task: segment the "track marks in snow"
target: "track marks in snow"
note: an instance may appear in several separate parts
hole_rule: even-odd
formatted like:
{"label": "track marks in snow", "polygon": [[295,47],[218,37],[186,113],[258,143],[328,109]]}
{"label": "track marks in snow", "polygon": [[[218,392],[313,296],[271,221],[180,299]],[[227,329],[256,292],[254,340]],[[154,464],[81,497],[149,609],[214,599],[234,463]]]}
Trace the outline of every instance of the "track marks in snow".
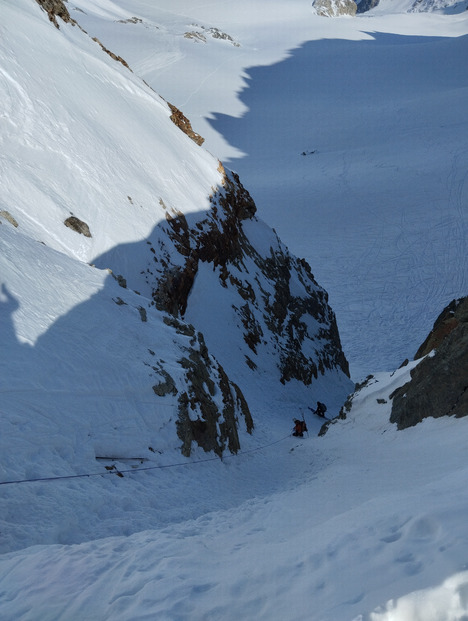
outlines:
{"label": "track marks in snow", "polygon": [[33,105],[29,97],[24,89],[16,79],[8,72],[0,67],[0,89],[2,93],[2,109],[0,112],[0,117],[9,122],[14,128],[15,135],[19,136],[23,135],[28,136],[32,133],[32,119]]}
{"label": "track marks in snow", "polygon": [[[463,256],[467,257],[468,253],[468,244],[466,231],[468,226],[468,186],[467,182],[468,178],[468,172],[466,165],[468,150],[464,150],[454,154],[452,158],[450,172],[447,178],[448,197],[447,212],[448,225],[451,233],[447,238],[450,243],[449,250],[449,259],[453,269],[453,262],[457,260],[457,257]],[[466,290],[468,282],[466,274],[467,270],[456,270],[455,273],[459,280],[458,287],[462,290]]]}

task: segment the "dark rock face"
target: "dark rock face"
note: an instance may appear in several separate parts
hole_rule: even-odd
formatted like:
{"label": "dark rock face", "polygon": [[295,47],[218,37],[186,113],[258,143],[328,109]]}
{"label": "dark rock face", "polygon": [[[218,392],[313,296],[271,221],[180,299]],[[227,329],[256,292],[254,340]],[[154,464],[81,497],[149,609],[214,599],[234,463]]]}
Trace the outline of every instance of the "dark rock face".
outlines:
{"label": "dark rock face", "polygon": [[[147,264],[137,264],[145,282],[143,288],[152,298],[152,304],[167,315],[164,320],[190,339],[190,346],[178,361],[183,370],[183,380],[177,379],[162,361],[151,365],[159,380],[152,388],[157,397],[176,396],[178,412],[176,426],[183,454],[188,456],[195,445],[221,456],[224,451],[238,452],[242,432],[251,433],[254,424],[247,401],[241,389],[243,379],[258,372],[257,381],[271,384],[273,371],[275,379],[283,384],[296,380],[307,386],[329,371],[349,375],[348,364],[342,350],[334,313],[329,306],[327,293],[317,284],[307,262],[291,255],[272,230],[257,220],[255,203],[235,173],[224,170],[221,164],[222,184],[212,192],[210,209],[199,214],[186,214],[158,200],[166,215],[165,221],[158,225],[147,242]],[[199,279],[203,282],[210,272],[210,298],[206,302],[209,317],[216,316],[218,326],[229,334],[228,346],[219,340],[213,348],[209,341],[210,325],[201,325],[190,319],[193,308],[198,309],[192,295]],[[231,377],[229,354],[234,343],[234,354],[245,366],[235,365],[239,376]],[[218,298],[229,299],[229,311],[221,304],[218,311]],[[128,271],[126,276],[130,289],[135,275]],[[100,258],[101,265],[113,264],[106,258]]]}
{"label": "dark rock face", "polygon": [[207,452],[213,451],[220,456],[227,447],[231,453],[237,453],[240,448],[238,429],[239,419],[243,417],[247,433],[252,433],[253,421],[245,399],[237,386],[229,380],[223,368],[209,354],[202,335],[194,332],[191,342],[191,347],[179,362],[185,372],[187,390],[179,394],[178,407],[177,433],[182,442],[182,454],[189,457],[193,441]]}
{"label": "dark rock face", "polygon": [[[264,300],[264,309],[260,309],[257,302],[256,311],[260,311],[280,353],[281,383],[295,379],[308,385],[328,368],[339,367],[349,377],[348,363],[342,351],[335,317],[328,304],[328,294],[319,288],[306,262],[293,257],[285,250],[274,253],[260,264],[266,277],[273,282],[275,294]],[[321,326],[316,335],[317,346],[313,357],[307,354],[307,345],[310,340],[310,335],[306,323],[309,318],[315,319]],[[293,294],[291,282],[296,277],[304,288],[301,295]]]}
{"label": "dark rock face", "polygon": [[424,342],[415,354],[415,359],[422,358],[433,350],[438,348],[444,339],[462,322],[468,322],[468,298],[463,298],[458,300],[454,300],[444,309],[435,322],[432,330]]}
{"label": "dark rock face", "polygon": [[124,66],[131,71],[131,70],[127,62],[120,56],[114,53],[103,45],[100,40],[96,37],[93,37],[92,40],[98,44],[105,53],[106,53],[114,60],[121,63]]}
{"label": "dark rock face", "polygon": [[221,457],[226,449],[235,454],[240,448],[239,431],[245,431],[250,434],[254,427],[252,417],[246,401],[238,386],[229,379],[222,366],[208,351],[202,334],[196,331],[194,327],[176,318],[166,315],[163,320],[169,331],[174,330],[178,336],[173,341],[179,353],[177,360],[170,363],[158,357],[156,352],[148,349],[151,358],[144,362],[150,371],[150,377],[159,379],[152,387],[156,397],[167,406],[175,401],[170,397],[176,397],[175,408],[177,415],[175,423],[178,437],[181,441],[181,453],[189,458],[194,444],[200,446],[206,452],[212,452]]}
{"label": "dark rock face", "polygon": [[424,356],[435,348],[434,353],[426,357],[411,373],[411,381],[395,391],[391,396],[393,401],[390,421],[397,424],[399,430],[415,425],[427,417],[455,416],[460,417],[468,415],[468,298],[463,298],[451,303],[438,318],[430,335],[418,352],[417,357]]}
{"label": "dark rock face", "polygon": [[357,13],[360,14],[367,12],[379,5],[379,0],[361,0],[357,5]]}
{"label": "dark rock face", "polygon": [[166,213],[167,233],[179,255],[185,258],[183,266],[168,267],[157,256],[153,259],[161,264],[162,272],[153,291],[153,299],[157,307],[176,316],[183,316],[187,306],[187,302],[200,262],[210,262],[215,267],[222,266],[224,279],[228,277],[226,266],[229,261],[238,261],[242,255],[242,246],[245,241],[239,221],[254,216],[256,209],[255,205],[249,194],[241,184],[237,176],[233,174],[231,177],[225,175],[224,184],[224,192],[218,192],[211,197],[213,208],[204,221],[197,223],[195,227],[190,227],[185,216],[181,212]]}
{"label": "dark rock face", "polygon": [[[256,357],[261,347],[275,351],[282,384],[294,379],[308,385],[327,370],[338,368],[349,377],[348,363],[343,353],[334,314],[329,306],[327,293],[318,286],[307,263],[292,256],[276,238],[277,247],[263,256],[254,248],[244,232],[243,222],[255,218],[256,206],[235,173],[228,173],[224,170],[223,188],[214,193],[211,198],[212,207],[205,219],[191,226],[182,213],[167,214],[166,234],[183,260],[180,265],[168,265],[163,257],[173,256],[172,252],[164,253],[163,248],[167,246],[167,240],[159,243],[159,252],[155,253],[149,282],[153,281],[153,300],[157,308],[183,318],[186,312],[190,293],[201,264],[209,263],[218,274],[220,287],[234,291],[239,303],[233,306],[243,333],[243,339],[250,351],[244,362],[252,369],[257,368]],[[247,261],[251,267],[246,269]]]}

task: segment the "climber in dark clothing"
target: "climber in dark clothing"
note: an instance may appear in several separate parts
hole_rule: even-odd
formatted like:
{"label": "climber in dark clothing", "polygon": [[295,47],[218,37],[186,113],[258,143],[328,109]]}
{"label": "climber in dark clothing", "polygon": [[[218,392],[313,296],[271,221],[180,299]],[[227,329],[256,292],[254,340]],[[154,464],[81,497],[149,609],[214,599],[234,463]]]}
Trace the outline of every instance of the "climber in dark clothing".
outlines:
{"label": "climber in dark clothing", "polygon": [[327,409],[325,405],[325,404],[322,403],[317,401],[317,407],[315,411],[316,414],[321,417],[324,417]]}
{"label": "climber in dark clothing", "polygon": [[327,418],[325,417],[325,413],[327,410],[327,406],[321,402],[317,401],[317,405],[316,409],[314,409],[309,406],[308,407],[313,413],[323,418]]}

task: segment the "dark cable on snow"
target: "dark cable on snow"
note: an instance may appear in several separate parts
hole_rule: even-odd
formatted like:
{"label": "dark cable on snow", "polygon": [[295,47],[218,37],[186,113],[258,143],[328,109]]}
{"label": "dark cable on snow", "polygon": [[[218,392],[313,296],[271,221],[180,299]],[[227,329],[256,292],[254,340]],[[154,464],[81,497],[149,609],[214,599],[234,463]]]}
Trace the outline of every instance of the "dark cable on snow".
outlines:
{"label": "dark cable on snow", "polygon": [[8,481],[0,481],[0,485],[5,485],[38,482],[46,482],[60,480],[83,478],[102,476],[109,474],[113,474],[120,475],[145,471],[183,466],[193,465],[212,461],[223,460],[259,451],[279,443],[292,435],[288,434],[287,436],[268,444],[246,451],[240,451],[239,453],[227,455],[223,457],[211,457],[194,461],[180,462],[171,464],[151,466],[121,470],[114,468],[101,472],[90,473],[52,477],[45,477]]}

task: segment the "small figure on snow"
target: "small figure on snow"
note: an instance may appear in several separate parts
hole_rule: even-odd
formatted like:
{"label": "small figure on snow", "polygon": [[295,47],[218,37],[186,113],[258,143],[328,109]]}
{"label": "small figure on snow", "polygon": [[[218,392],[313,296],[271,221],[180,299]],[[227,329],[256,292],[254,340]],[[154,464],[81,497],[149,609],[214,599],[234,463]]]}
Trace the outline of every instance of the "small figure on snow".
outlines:
{"label": "small figure on snow", "polygon": [[316,409],[314,409],[310,407],[309,408],[313,413],[323,418],[325,418],[325,413],[327,410],[327,406],[323,403],[317,401],[317,405]]}
{"label": "small figure on snow", "polygon": [[325,417],[325,413],[327,409],[326,405],[318,401],[317,402],[317,407],[315,411],[317,415],[321,417]]}
{"label": "small figure on snow", "polygon": [[306,424],[304,420],[295,419],[294,422],[295,423],[294,430],[292,435],[298,437],[303,437],[303,433],[308,431]]}

